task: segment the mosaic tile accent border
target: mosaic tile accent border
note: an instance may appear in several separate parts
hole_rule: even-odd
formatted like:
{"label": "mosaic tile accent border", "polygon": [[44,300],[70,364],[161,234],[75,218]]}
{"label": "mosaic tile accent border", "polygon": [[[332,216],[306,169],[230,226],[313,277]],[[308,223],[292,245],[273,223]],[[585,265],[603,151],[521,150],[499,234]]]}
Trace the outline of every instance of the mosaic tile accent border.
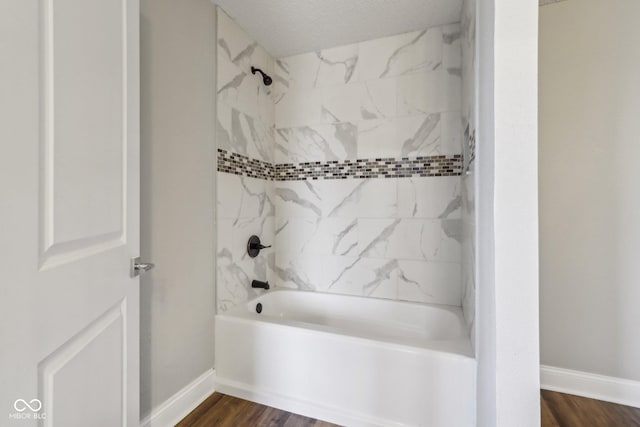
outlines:
{"label": "mosaic tile accent border", "polygon": [[413,159],[407,158],[396,159],[392,158],[360,159],[354,160],[319,162],[312,162],[296,164],[276,164],[276,173],[275,180],[280,181],[290,181],[311,179],[382,178],[401,178],[439,176],[460,176],[462,166],[462,155],[442,156],[417,157]]}
{"label": "mosaic tile accent border", "polygon": [[218,171],[232,174],[278,181],[287,181],[327,179],[334,179],[399,178],[453,176],[461,176],[463,163],[462,155],[447,155],[421,156],[413,158],[383,158],[336,161],[276,164],[251,159],[246,156],[218,149]]}
{"label": "mosaic tile accent border", "polygon": [[218,149],[217,162],[217,170],[221,172],[268,180],[273,180],[274,174],[274,166],[272,163],[250,158],[246,156],[221,149]]}

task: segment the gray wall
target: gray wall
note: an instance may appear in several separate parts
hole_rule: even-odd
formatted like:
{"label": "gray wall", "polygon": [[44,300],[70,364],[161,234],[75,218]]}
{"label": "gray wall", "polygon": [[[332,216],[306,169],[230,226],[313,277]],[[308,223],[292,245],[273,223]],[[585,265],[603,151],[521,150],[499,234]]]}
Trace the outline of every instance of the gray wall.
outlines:
{"label": "gray wall", "polygon": [[210,0],[141,0],[141,156],[142,162],[141,199],[141,252],[144,260],[155,262],[157,266],[153,272],[143,277],[141,284],[141,416],[145,415],[214,365],[214,221],[215,37],[215,10]]}
{"label": "gray wall", "polygon": [[640,342],[638,338],[640,289],[640,227],[637,222],[640,217],[640,170],[635,162],[640,156],[637,125],[640,107],[640,50],[637,45],[640,35],[637,19],[640,14],[640,3],[635,0],[584,0],[563,2],[541,8],[540,13],[540,276],[541,363],[547,365],[640,381]]}

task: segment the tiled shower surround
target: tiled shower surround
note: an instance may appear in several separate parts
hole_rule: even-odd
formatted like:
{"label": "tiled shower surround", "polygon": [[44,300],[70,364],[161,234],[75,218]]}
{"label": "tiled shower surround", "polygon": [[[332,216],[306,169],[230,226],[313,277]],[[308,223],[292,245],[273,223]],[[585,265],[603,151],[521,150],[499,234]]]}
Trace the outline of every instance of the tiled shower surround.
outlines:
{"label": "tiled shower surround", "polygon": [[462,65],[463,79],[462,102],[462,124],[465,131],[465,139],[463,145],[465,152],[464,172],[461,179],[462,211],[461,215],[462,257],[462,307],[466,322],[469,327],[472,345],[475,349],[476,290],[475,268],[476,264],[475,252],[476,232],[475,187],[476,113],[475,78],[476,69],[475,46],[476,0],[464,0],[463,5],[461,29],[462,29]]}
{"label": "tiled shower surround", "polygon": [[[266,73],[273,74],[274,61],[267,52],[254,41],[234,22],[222,10],[218,9],[217,78],[217,121],[216,142],[217,148],[253,159],[260,174],[260,165],[269,165],[273,163],[274,107],[270,88],[263,85],[261,79],[251,74],[251,66],[262,68]],[[219,310],[223,311],[259,294],[257,290],[251,289],[250,284],[253,279],[268,280],[273,284],[275,259],[275,250],[263,251],[257,258],[249,258],[246,252],[246,244],[252,234],[258,235],[266,245],[274,242],[274,221],[275,211],[272,199],[272,183],[257,174],[253,177],[233,175],[219,170],[217,176],[217,302]]]}
{"label": "tiled shower surround", "polygon": [[[460,175],[463,171],[462,68],[461,27],[455,24],[274,60],[223,13],[219,10],[218,63],[218,302],[221,311],[261,293],[250,288],[251,279],[269,280],[273,286],[405,300],[461,305],[463,298],[461,259],[463,201]],[[258,234],[266,244],[275,244],[253,260],[245,254],[246,241],[251,234]],[[262,68],[275,79],[272,87],[264,87],[260,78],[250,75],[251,64]]]}

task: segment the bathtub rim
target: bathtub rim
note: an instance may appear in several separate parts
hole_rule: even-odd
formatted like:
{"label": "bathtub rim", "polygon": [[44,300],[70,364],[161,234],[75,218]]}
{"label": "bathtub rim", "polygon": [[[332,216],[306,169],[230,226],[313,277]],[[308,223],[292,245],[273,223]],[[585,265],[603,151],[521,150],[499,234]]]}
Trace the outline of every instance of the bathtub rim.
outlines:
{"label": "bathtub rim", "polygon": [[268,290],[264,290],[257,296],[236,305],[223,312],[219,311],[215,314],[220,315],[241,312],[242,308],[260,298],[277,293],[291,293],[311,295],[318,295],[343,298],[348,299],[368,301],[372,300],[380,302],[387,302],[392,304],[409,305],[418,307],[422,307],[426,306],[442,310],[451,311],[457,315],[458,309],[462,310],[462,306],[428,302],[422,302],[403,300],[399,300],[375,296],[365,296],[315,291],[311,290],[297,289],[281,287],[273,287]]}
{"label": "bathtub rim", "polygon": [[[390,300],[382,298],[375,298],[382,301],[388,301],[394,303],[427,306],[440,310],[444,309],[454,313],[461,322],[464,333],[459,337],[449,340],[432,340],[427,342],[435,344],[422,346],[373,338],[356,334],[351,334],[338,328],[312,323],[261,315],[249,310],[249,305],[267,294],[267,292],[257,297],[242,303],[225,312],[216,314],[216,318],[249,324],[257,323],[285,329],[291,328],[305,330],[309,333],[316,333],[325,334],[335,338],[358,341],[368,345],[381,346],[407,352],[411,352],[419,354],[436,353],[441,357],[477,361],[471,345],[467,326],[461,312],[461,307],[447,305],[431,304]],[[268,293],[280,292],[314,294],[317,292],[288,289],[274,289]],[[464,343],[464,348],[447,348],[446,343]],[[369,299],[364,297],[337,294],[327,294],[357,299]],[[443,347],[439,348],[437,344]]]}

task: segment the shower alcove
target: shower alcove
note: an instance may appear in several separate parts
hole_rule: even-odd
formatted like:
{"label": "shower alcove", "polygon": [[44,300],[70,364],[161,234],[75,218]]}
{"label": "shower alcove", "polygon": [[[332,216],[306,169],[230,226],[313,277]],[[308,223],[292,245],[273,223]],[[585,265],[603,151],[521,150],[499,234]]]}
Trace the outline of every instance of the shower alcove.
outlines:
{"label": "shower alcove", "polygon": [[[348,425],[423,425],[472,426],[475,421],[475,170],[475,1],[430,2],[428,19],[403,21],[412,25],[382,21],[358,31],[340,31],[341,24],[359,25],[349,13],[324,33],[282,45],[275,44],[276,37],[265,37],[259,20],[236,3],[220,1],[217,13],[217,247],[216,390],[317,418]],[[253,258],[247,254],[247,240],[254,235],[270,246]],[[270,290],[252,288],[252,280],[270,283]]]}

